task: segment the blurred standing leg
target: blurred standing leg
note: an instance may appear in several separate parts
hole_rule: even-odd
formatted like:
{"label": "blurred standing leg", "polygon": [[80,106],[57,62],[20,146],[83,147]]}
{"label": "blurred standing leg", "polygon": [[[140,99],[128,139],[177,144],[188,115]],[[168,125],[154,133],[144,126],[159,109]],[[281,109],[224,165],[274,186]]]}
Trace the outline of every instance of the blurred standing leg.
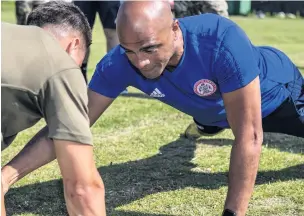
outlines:
{"label": "blurred standing leg", "polygon": [[304,1],[300,1],[299,3],[300,5],[299,6],[300,16],[303,17],[304,17]]}
{"label": "blurred standing leg", "polygon": [[32,8],[32,1],[15,1],[15,8],[17,23],[19,25],[26,25],[26,22],[28,14],[31,12]]}
{"label": "blurred standing leg", "polygon": [[103,26],[103,27],[107,42],[107,51],[109,51],[113,48],[119,44],[118,35],[117,37],[116,28],[116,19],[119,7],[120,7],[120,1],[99,1],[98,4],[98,13]]}
{"label": "blurred standing leg", "polygon": [[[119,1],[98,1],[98,6],[97,10],[101,21],[106,39],[107,47],[107,52],[108,52],[119,44],[118,35],[117,37],[116,28],[116,21],[117,15],[121,2]],[[127,89],[126,89],[121,93],[124,94],[128,93]]]}
{"label": "blurred standing leg", "polygon": [[268,2],[266,1],[253,1],[252,4],[252,8],[255,12],[257,17],[261,19],[265,18],[266,15],[265,14],[267,11],[267,6]]}
{"label": "blurred standing leg", "polygon": [[174,2],[173,10],[176,18],[181,18],[183,17],[197,15],[205,13],[212,13],[217,14],[223,16],[227,18],[229,17],[228,10],[228,5],[226,1],[227,0],[205,0],[201,1],[178,1]]}
{"label": "blurred standing leg", "polygon": [[26,21],[28,16],[30,12],[38,6],[46,2],[46,0],[41,0],[39,1],[15,1],[15,9],[17,21],[18,26],[19,25],[26,25]]}
{"label": "blurred standing leg", "polygon": [[205,13],[214,13],[222,16],[227,18],[229,17],[228,10],[228,5],[226,1],[227,0],[205,0],[201,2],[203,4],[203,8],[202,12]]}
{"label": "blurred standing leg", "polygon": [[[84,13],[88,20],[91,29],[93,29],[96,14],[97,10],[97,6],[98,2],[92,1],[75,1],[74,4],[79,7],[82,12]],[[90,49],[88,49],[84,60],[81,66],[81,70],[83,75],[86,82],[86,83],[88,82],[87,77],[87,69],[90,52]]]}
{"label": "blurred standing leg", "polygon": [[286,17],[291,19],[295,19],[297,14],[298,10],[300,10],[301,4],[301,2],[299,1],[284,1],[286,16]]}
{"label": "blurred standing leg", "polygon": [[284,11],[283,2],[284,1],[272,1],[271,4],[271,10],[273,15],[279,18],[285,18],[286,16]]}

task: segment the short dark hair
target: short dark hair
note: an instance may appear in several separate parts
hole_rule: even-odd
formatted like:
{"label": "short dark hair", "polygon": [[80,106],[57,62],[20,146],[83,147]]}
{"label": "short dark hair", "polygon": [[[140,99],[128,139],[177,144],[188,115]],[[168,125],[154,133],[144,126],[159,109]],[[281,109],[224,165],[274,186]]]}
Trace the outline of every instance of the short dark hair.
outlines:
{"label": "short dark hair", "polygon": [[40,27],[43,27],[47,25],[56,25],[60,27],[67,27],[72,29],[81,33],[84,39],[87,49],[90,45],[92,40],[92,32],[89,24],[86,17],[82,11],[78,7],[72,3],[61,1],[50,1],[40,5],[32,11],[29,15],[27,19],[27,25],[32,25]]}

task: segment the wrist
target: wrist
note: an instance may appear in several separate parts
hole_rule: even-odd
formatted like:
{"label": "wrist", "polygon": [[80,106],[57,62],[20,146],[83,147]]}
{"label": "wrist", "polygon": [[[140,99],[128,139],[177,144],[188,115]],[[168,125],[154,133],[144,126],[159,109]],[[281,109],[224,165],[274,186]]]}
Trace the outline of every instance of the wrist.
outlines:
{"label": "wrist", "polygon": [[237,216],[236,212],[233,211],[229,209],[224,209],[223,214],[222,212],[222,216]]}
{"label": "wrist", "polygon": [[18,174],[17,170],[12,167],[8,165],[5,165],[1,170],[1,181],[3,188],[3,193],[6,194],[6,193],[11,186],[12,185],[18,180],[18,178],[19,174]]}

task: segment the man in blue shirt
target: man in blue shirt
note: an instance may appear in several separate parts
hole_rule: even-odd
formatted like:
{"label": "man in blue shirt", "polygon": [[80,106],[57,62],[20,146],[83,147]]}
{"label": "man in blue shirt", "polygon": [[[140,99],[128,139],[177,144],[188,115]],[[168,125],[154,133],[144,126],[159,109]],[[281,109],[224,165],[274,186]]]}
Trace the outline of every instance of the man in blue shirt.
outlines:
{"label": "man in blue shirt", "polygon": [[[133,2],[124,4],[118,13],[117,27],[120,45],[114,49],[100,61],[89,86],[90,110],[91,125],[119,93],[128,86],[134,86],[149,95],[193,117],[200,127],[211,128],[231,128],[235,137],[235,142],[232,148],[231,161],[229,175],[229,189],[224,209],[229,209],[240,215],[245,215],[247,207],[253,188],[258,167],[264,131],[279,132],[304,137],[303,108],[303,87],[304,83],[302,75],[286,55],[275,48],[254,46],[243,31],[236,24],[229,20],[213,14],[203,15],[174,20],[169,10],[169,6],[162,3]],[[283,120],[286,124],[282,125]]]}
{"label": "man in blue shirt", "polygon": [[[171,14],[169,5],[159,2],[129,2],[122,5],[118,14],[117,27],[120,44],[99,62],[89,86],[89,104],[91,125],[95,122],[108,105],[128,86],[132,86],[161,101],[193,117],[200,126],[223,128],[231,128],[235,137],[235,142],[232,148],[229,176],[229,187],[225,206],[226,214],[231,211],[244,216],[253,190],[258,167],[263,137],[263,126],[265,131],[280,132],[297,136],[304,137],[304,118],[303,114],[304,104],[303,88],[304,84],[303,77],[295,66],[285,54],[273,47],[257,47],[252,44],[242,29],[230,20],[211,14],[201,15],[174,20]],[[287,125],[282,125],[282,119]]]}
{"label": "man in blue shirt", "polygon": [[[89,85],[89,118],[92,126],[95,122],[121,92],[128,86],[134,86],[149,95],[193,117],[200,131],[204,133],[212,134],[226,128],[231,128],[235,137],[235,141],[232,148],[229,175],[228,192],[223,215],[245,215],[253,189],[258,168],[264,131],[285,133],[304,138],[304,84],[303,77],[295,66],[285,54],[278,50],[270,47],[257,47],[252,44],[244,32],[233,22],[225,18],[212,14],[208,14],[174,20],[168,3],[157,1],[143,2],[137,1],[131,2],[125,1],[120,8],[117,19],[117,28],[120,44],[106,55],[100,62]],[[27,167],[26,162],[17,158],[10,162],[11,165],[17,164]],[[35,161],[41,160],[52,152],[46,151],[44,155],[39,155]],[[37,162],[37,167],[32,164],[29,172],[42,164]]]}
{"label": "man in blue shirt", "polygon": [[[261,114],[264,119],[277,109],[287,99],[291,96],[295,101],[300,97],[303,78],[299,71],[286,55],[277,49],[270,47],[254,47],[243,31],[233,22],[215,15],[209,14],[172,21],[164,27],[162,23],[164,18],[160,18],[159,23],[153,19],[147,23],[143,24],[145,32],[138,33],[138,28],[132,31],[132,26],[144,21],[132,22],[124,19],[118,31],[120,38],[121,45],[114,49],[100,61],[89,86],[90,90],[109,98],[116,98],[122,89],[128,86],[133,86],[169,105],[181,111],[194,117],[197,123],[207,126],[216,126],[220,128],[229,128],[229,118],[227,121],[227,113],[225,101],[225,95],[248,86],[255,85],[252,90],[260,92],[257,99],[262,107]],[[300,136],[303,130],[294,129],[287,134]],[[254,98],[250,97],[249,107],[254,107]],[[159,36],[153,33],[159,29]],[[160,40],[161,35],[166,41]],[[172,42],[167,39],[173,37]],[[295,85],[300,87],[296,90]],[[154,26],[149,28],[145,26]]]}

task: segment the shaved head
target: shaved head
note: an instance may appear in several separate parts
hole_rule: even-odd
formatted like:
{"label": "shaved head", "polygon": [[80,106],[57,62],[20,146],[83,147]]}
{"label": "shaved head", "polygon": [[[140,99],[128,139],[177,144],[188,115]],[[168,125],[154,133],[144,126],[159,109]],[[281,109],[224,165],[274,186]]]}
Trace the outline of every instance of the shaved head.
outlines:
{"label": "shaved head", "polygon": [[118,13],[116,26],[120,45],[124,50],[130,62],[140,71],[142,75],[149,79],[155,79],[162,75],[167,65],[173,62],[173,65],[178,63],[183,51],[182,34],[178,24],[178,20],[174,20],[170,5],[168,1],[124,1],[120,8]]}
{"label": "shaved head", "polygon": [[124,1],[119,10],[117,17],[117,28],[119,36],[123,36],[124,31],[127,29],[131,31],[135,31],[139,33],[149,30],[153,29],[153,31],[160,30],[165,27],[169,26],[173,21],[173,16],[169,2],[165,1]]}

